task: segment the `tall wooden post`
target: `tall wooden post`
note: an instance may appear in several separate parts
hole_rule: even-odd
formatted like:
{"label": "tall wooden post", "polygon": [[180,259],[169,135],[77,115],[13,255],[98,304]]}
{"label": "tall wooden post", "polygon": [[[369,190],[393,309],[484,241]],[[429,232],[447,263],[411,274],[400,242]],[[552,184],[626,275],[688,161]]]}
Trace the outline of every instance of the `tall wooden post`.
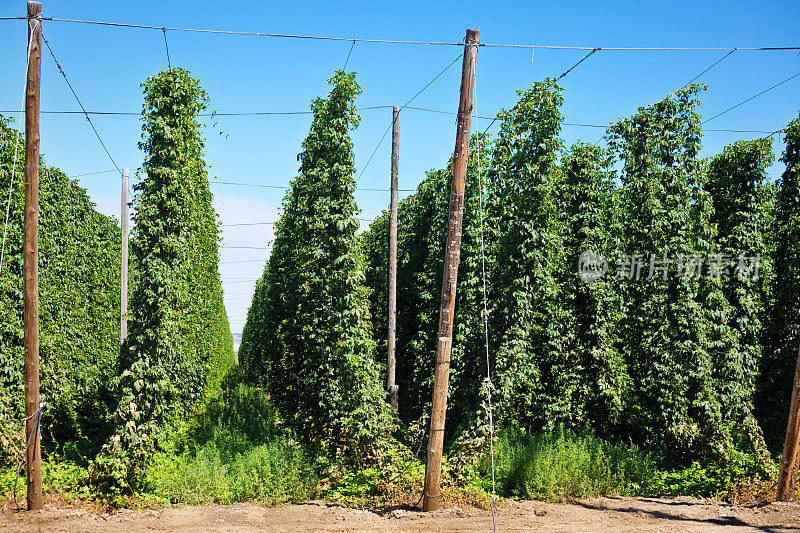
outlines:
{"label": "tall wooden post", "polygon": [[129,176],[129,169],[125,168],[122,174],[121,209],[121,282],[120,305],[120,348],[122,349],[127,337],[128,284],[128,259],[129,225],[128,188]]}
{"label": "tall wooden post", "polygon": [[27,5],[29,30],[28,39],[30,46],[27,72],[25,117],[26,123],[24,215],[23,250],[24,361],[26,433],[26,442],[30,443],[26,452],[27,476],[27,505],[29,510],[42,509],[42,484],[40,436],[38,428],[40,403],[39,392],[38,256],[39,171],[39,143],[40,76],[41,58],[41,2],[28,1]]}
{"label": "tall wooden post", "polygon": [[392,150],[391,157],[390,197],[389,242],[388,284],[388,359],[387,388],[390,404],[394,409],[398,409],[398,397],[399,387],[396,383],[396,358],[395,354],[396,338],[397,290],[397,249],[398,227],[398,176],[399,154],[399,120],[400,106],[393,106]]}
{"label": "tall wooden post", "polygon": [[784,448],[777,487],[776,500],[781,501],[790,501],[794,495],[796,482],[798,475],[798,461],[800,449],[800,351],[797,360],[791,398],[790,409],[786,432]]}
{"label": "tall wooden post", "polygon": [[479,29],[468,29],[466,33],[454,158],[444,270],[434,375],[434,384],[428,442],[426,476],[423,500],[423,511],[436,511],[440,504],[440,481],[450,363],[458,268],[460,261],[465,182],[468,160],[479,33]]}

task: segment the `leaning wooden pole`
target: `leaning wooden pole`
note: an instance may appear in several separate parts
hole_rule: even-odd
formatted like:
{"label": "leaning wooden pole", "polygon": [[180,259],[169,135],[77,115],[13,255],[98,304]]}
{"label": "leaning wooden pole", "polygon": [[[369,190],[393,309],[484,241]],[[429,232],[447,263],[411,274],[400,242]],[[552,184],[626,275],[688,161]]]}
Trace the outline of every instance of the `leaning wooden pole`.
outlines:
{"label": "leaning wooden pole", "polygon": [[129,234],[129,212],[128,197],[129,169],[125,168],[122,174],[121,199],[121,265],[120,288],[120,348],[123,349],[127,336],[128,289],[128,256]]}
{"label": "leaning wooden pole", "polygon": [[449,375],[458,268],[460,260],[465,183],[468,160],[479,33],[479,29],[468,29],[466,33],[453,168],[441,302],[434,375],[434,386],[429,431],[425,485],[423,497],[423,511],[436,511],[440,504],[440,481]]}
{"label": "leaning wooden pole", "polygon": [[399,155],[399,120],[400,106],[393,106],[392,146],[391,159],[390,196],[389,243],[388,274],[388,335],[387,340],[388,354],[387,388],[389,404],[396,410],[398,406],[399,387],[396,383],[396,357],[395,353],[396,343],[397,288],[397,250],[398,228],[398,177]]}
{"label": "leaning wooden pole", "polygon": [[27,505],[29,510],[42,509],[42,484],[40,434],[38,428],[40,414],[39,383],[38,263],[39,168],[39,125],[41,46],[41,2],[28,1],[27,5],[29,30],[28,35],[29,51],[26,88],[25,118],[26,122],[25,171],[25,193],[23,244],[23,282],[24,356],[26,434]]}
{"label": "leaning wooden pole", "polygon": [[791,501],[794,495],[796,482],[798,475],[798,461],[800,449],[800,352],[799,350],[792,391],[789,416],[786,433],[784,448],[778,481],[776,499],[780,501]]}

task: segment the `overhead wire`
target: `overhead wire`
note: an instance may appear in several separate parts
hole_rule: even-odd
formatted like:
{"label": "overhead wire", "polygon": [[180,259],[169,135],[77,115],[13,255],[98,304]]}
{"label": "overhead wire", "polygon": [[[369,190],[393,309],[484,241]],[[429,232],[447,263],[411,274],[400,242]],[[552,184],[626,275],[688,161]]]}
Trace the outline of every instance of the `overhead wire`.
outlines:
{"label": "overhead wire", "polygon": [[[400,108],[401,112],[405,108],[418,97],[462,57],[463,53],[461,53],[449,64],[412,97]],[[357,183],[368,167],[389,131],[392,128],[393,122],[390,122],[379,141],[356,180]]]}
{"label": "overhead wire", "polygon": [[[301,115],[311,115],[314,111],[306,110],[301,111],[286,111],[276,112],[272,111],[260,112],[216,112],[200,113],[196,116],[203,117],[242,116]],[[79,111],[71,110],[41,110],[39,114],[69,114],[117,116],[133,116],[140,117],[142,113],[138,112],[95,111],[83,110]],[[357,108],[357,111],[384,109],[394,107],[389,105],[382,106],[369,106]],[[0,113],[4,113],[15,112],[9,110],[0,110]]]}
{"label": "overhead wire", "polygon": [[171,68],[171,64],[170,57],[169,49],[166,32],[166,29],[162,27],[163,37],[164,37],[164,41],[166,52],[166,56],[168,63],[168,68]]}
{"label": "overhead wire", "polygon": [[557,81],[563,78],[579,65],[591,56],[601,48],[595,48],[585,55],[576,63],[571,67],[561,74],[556,80]]}
{"label": "overhead wire", "polygon": [[701,124],[704,124],[719,117],[740,106],[751,101],[756,98],[784,84],[791,80],[800,76],[800,72],[793,75],[746,99],[740,102],[709,118],[702,121]]}
{"label": "overhead wire", "polygon": [[354,39],[349,50],[346,60],[344,64],[343,71],[346,71],[349,60],[356,42]]}
{"label": "overhead wire", "polygon": [[75,178],[88,176],[95,175],[104,174],[114,172],[116,172],[116,169],[109,169],[111,170],[98,171],[86,173],[79,174],[75,174],[70,177]]}
{"label": "overhead wire", "polygon": [[62,66],[56,57],[50,45],[43,32],[42,33],[42,38],[59,71],[64,78],[70,90],[77,102],[95,134],[103,149],[117,171],[122,175],[122,172],[112,156],[111,155],[106,145],[103,141],[90,117],[72,85],[69,80]]}
{"label": "overhead wire", "polygon": [[[210,185],[229,185],[234,186],[255,187],[286,190],[291,187],[287,185],[257,184],[253,183],[233,182],[227,181],[211,181]],[[372,188],[366,188],[356,187],[355,191],[380,192],[390,192],[390,189]],[[414,192],[416,189],[397,189],[401,192]]]}
{"label": "overhead wire", "polygon": [[[55,17],[42,17],[42,20],[70,23],[162,31],[198,33],[239,36],[283,38],[309,40],[336,41],[383,44],[450,46],[463,46],[463,42],[388,39],[375,39],[295,34],[229,30],[174,27],[91,20],[61,18]],[[478,46],[484,48],[507,48],[530,49],[569,50],[639,51],[647,51],[694,52],[738,50],[745,51],[789,51],[800,50],[800,46],[726,47],[680,46],[675,47],[643,46],[623,46],[609,47],[541,44],[487,43],[479,43]],[[24,20],[26,17],[5,17],[0,20]]]}
{"label": "overhead wire", "polygon": [[690,80],[682,86],[685,88],[692,83],[712,69],[717,65],[736,51],[735,47],[726,54],[713,63],[708,67]]}
{"label": "overhead wire", "polygon": [[[313,113],[312,111],[288,111],[286,112],[272,112],[204,113],[197,115],[206,117],[225,116],[263,116],[286,115],[305,115]],[[42,110],[39,114],[70,114],[110,116],[141,116],[141,113],[131,112],[79,111],[63,110]],[[705,132],[761,133],[770,133],[775,130],[737,129],[705,129]],[[458,112],[411,106],[404,106],[405,109],[455,116]],[[609,124],[596,124],[576,122],[563,122],[561,126],[572,127],[607,128]],[[491,120],[490,127],[498,118],[497,116],[473,115],[474,118],[481,120]],[[357,108],[358,111],[378,109],[388,109],[394,106],[388,105]],[[0,110],[0,114],[16,113],[12,110]],[[363,188],[359,190],[369,190]],[[75,175],[79,177],[84,175]]]}

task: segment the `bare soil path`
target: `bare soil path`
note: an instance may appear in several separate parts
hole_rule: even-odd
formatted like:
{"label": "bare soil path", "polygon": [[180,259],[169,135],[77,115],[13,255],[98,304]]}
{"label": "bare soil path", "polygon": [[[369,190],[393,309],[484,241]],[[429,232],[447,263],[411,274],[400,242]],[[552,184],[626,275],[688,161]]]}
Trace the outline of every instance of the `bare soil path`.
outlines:
{"label": "bare soil path", "polygon": [[[149,532],[156,531],[217,532],[294,531],[325,532],[359,532],[363,531],[396,532],[429,531],[492,532],[491,513],[482,510],[450,508],[433,513],[423,513],[405,509],[375,511],[347,508],[319,501],[269,508],[251,504],[180,506],[156,510],[121,510],[111,514],[97,514],[82,508],[48,506],[45,510],[33,513],[5,511],[0,515],[0,531],[9,532]],[[761,506],[735,506],[722,503],[690,499],[616,498],[581,499],[571,504],[504,501],[497,511],[497,531],[642,532],[775,532],[800,531],[800,503],[772,503]]]}

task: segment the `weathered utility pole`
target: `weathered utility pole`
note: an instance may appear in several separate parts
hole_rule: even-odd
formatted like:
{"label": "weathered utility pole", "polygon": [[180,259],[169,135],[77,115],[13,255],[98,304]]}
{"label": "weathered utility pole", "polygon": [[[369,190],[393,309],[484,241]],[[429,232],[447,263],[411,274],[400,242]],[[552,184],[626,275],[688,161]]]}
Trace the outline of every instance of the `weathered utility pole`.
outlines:
{"label": "weathered utility pole", "polygon": [[123,169],[122,176],[121,207],[121,288],[120,297],[121,301],[120,308],[120,348],[122,349],[127,337],[128,284],[128,255],[129,233],[129,217],[128,194],[129,169]]}
{"label": "weathered utility pole", "polygon": [[776,497],[777,501],[790,501],[794,495],[796,482],[798,475],[798,459],[800,448],[800,351],[797,361],[791,397],[790,410],[785,439],[785,443],[778,481]]}
{"label": "weathered utility pole", "polygon": [[469,153],[469,148],[479,33],[479,29],[467,29],[463,59],[462,76],[451,189],[447,238],[445,256],[439,325],[437,338],[433,393],[428,442],[426,475],[423,499],[423,511],[436,511],[440,504],[440,482],[451,352],[458,269],[460,261],[465,182]]}
{"label": "weathered utility pole", "polygon": [[39,126],[41,47],[41,2],[28,1],[27,5],[28,19],[28,62],[26,86],[25,125],[26,130],[23,253],[24,359],[26,435],[27,450],[26,454],[27,504],[29,511],[42,509],[42,482],[40,436],[38,428],[40,415],[39,379],[38,250],[39,181]]}
{"label": "weathered utility pole", "polygon": [[397,249],[398,227],[398,176],[399,154],[399,120],[400,106],[393,106],[393,115],[391,167],[390,187],[391,191],[389,229],[388,295],[388,359],[387,388],[390,405],[396,410],[398,406],[398,395],[399,387],[396,383],[396,357],[395,353],[396,339],[397,291]]}

